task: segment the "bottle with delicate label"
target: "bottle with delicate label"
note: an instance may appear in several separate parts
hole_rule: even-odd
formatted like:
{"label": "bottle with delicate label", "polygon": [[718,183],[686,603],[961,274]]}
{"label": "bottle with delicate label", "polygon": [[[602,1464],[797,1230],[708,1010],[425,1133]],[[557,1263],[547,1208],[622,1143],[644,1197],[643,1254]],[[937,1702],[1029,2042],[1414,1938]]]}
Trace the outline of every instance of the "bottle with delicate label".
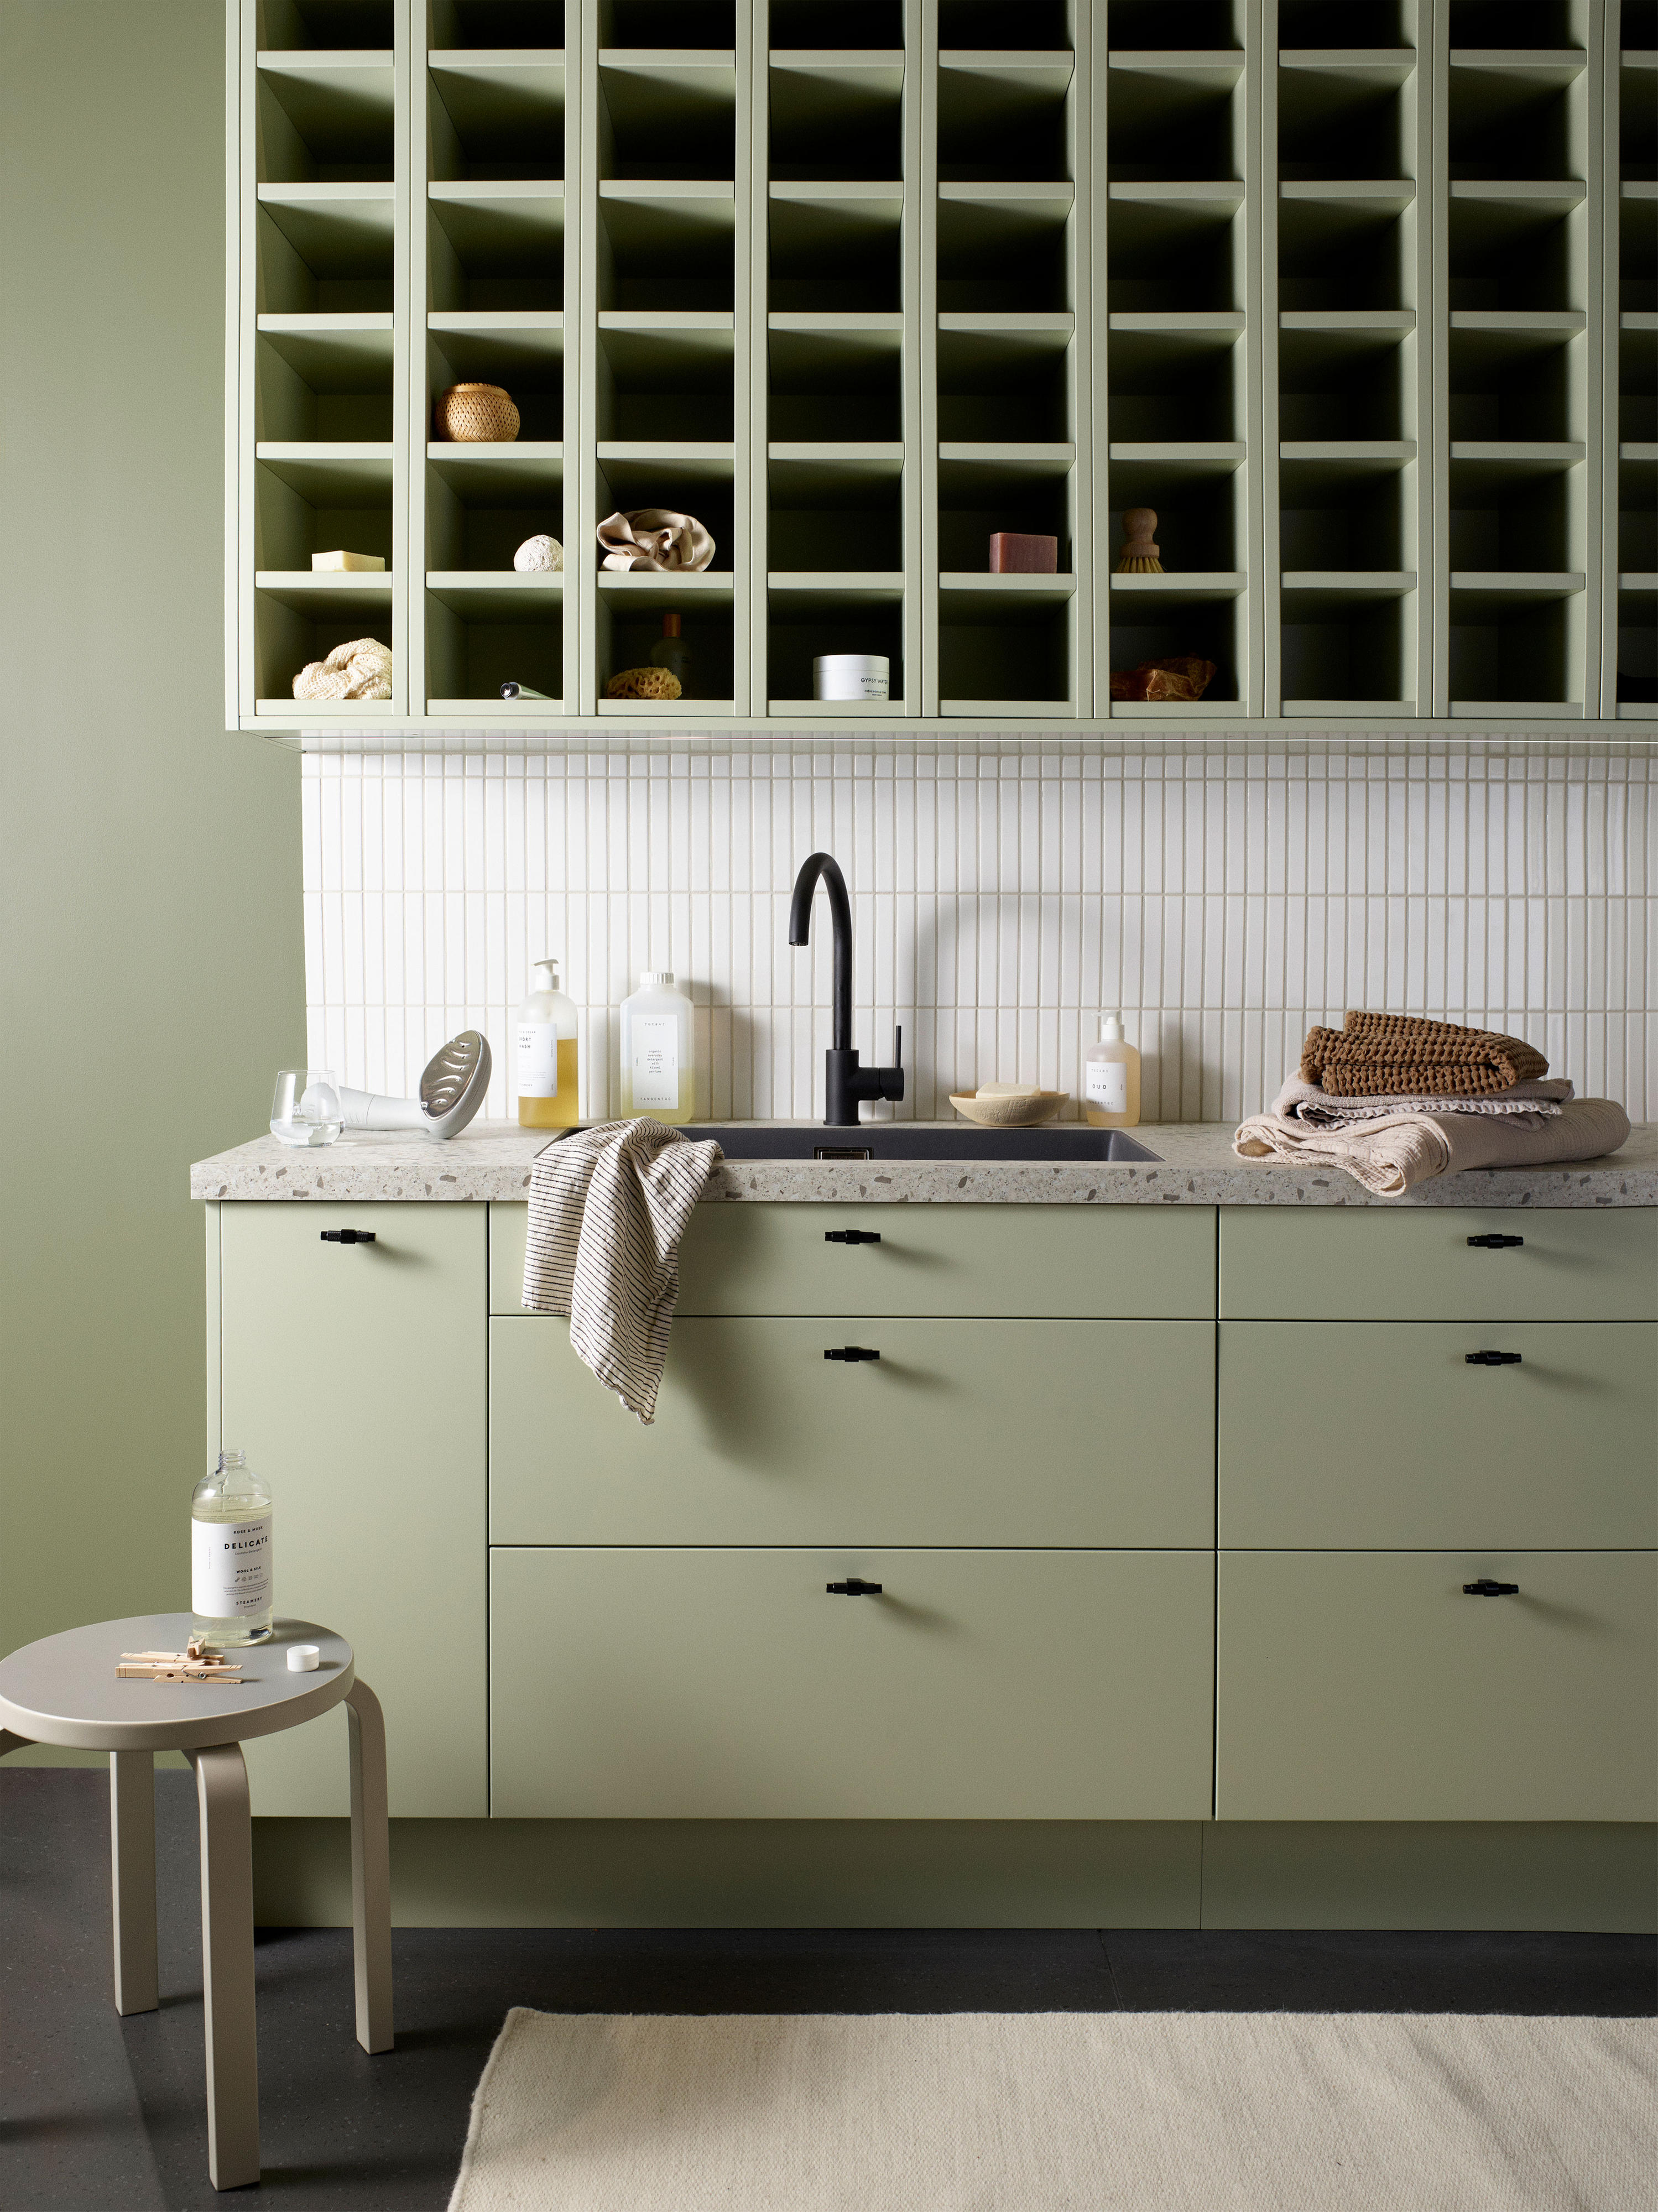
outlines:
{"label": "bottle with delicate label", "polygon": [[1132,1127],[1139,1124],[1140,1103],[1140,1056],[1138,1049],[1125,1042],[1121,1014],[1112,1013],[1102,1017],[1100,1041],[1087,1049],[1084,1065],[1084,1097],[1088,1123],[1098,1127]]}
{"label": "bottle with delicate label", "polygon": [[578,1074],[578,1014],[574,1004],[559,988],[558,962],[550,957],[534,963],[540,981],[527,994],[519,1010],[515,1031],[515,1084],[519,1125],[529,1128],[573,1127],[579,1120]]}
{"label": "bottle with delicate label", "polygon": [[192,1633],[214,1645],[246,1645],[270,1638],[273,1628],[272,1501],[269,1485],[249,1468],[244,1452],[230,1450],[221,1452],[216,1469],[197,1483],[191,1504]]}
{"label": "bottle with delicate label", "polygon": [[623,1118],[648,1118],[673,1127],[692,1121],[695,1103],[694,1031],[692,1002],[676,987],[672,971],[643,971],[638,989],[621,1006],[621,1114]]}

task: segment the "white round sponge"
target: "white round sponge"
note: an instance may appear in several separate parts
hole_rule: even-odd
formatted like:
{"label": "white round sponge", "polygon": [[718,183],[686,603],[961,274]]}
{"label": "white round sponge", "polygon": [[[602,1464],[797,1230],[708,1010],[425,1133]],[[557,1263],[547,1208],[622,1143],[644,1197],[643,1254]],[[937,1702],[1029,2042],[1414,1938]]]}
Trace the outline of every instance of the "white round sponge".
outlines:
{"label": "white round sponge", "polygon": [[564,564],[563,550],[558,541],[547,534],[537,534],[525,540],[515,552],[513,564],[515,570],[521,572],[542,572],[561,570]]}

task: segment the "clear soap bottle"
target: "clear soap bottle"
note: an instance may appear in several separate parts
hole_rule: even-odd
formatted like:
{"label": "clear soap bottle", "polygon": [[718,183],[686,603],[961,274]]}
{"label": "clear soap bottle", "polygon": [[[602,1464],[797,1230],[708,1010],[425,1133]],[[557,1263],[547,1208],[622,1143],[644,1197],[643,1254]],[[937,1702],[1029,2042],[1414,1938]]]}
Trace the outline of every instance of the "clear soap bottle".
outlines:
{"label": "clear soap bottle", "polygon": [[216,1646],[247,1645],[270,1638],[273,1628],[272,1499],[268,1484],[250,1468],[243,1451],[222,1451],[216,1468],[196,1484],[191,1504],[191,1531],[192,1634]]}
{"label": "clear soap bottle", "polygon": [[526,995],[519,1009],[515,1032],[515,1085],[519,1126],[535,1128],[568,1127],[579,1121],[578,1012],[574,1003],[560,989],[558,961],[549,957],[534,963],[539,981]]}
{"label": "clear soap bottle", "polygon": [[643,971],[638,989],[621,1006],[621,1114],[623,1118],[648,1118],[673,1127],[691,1121],[695,1106],[695,1063],[693,1010],[690,1000],[675,986],[673,971]]}
{"label": "clear soap bottle", "polygon": [[1137,1048],[1125,1042],[1121,1015],[1114,1012],[1102,1017],[1100,1040],[1085,1053],[1084,1068],[1084,1099],[1087,1121],[1091,1126],[1125,1127],[1139,1124],[1140,1107],[1140,1055]]}

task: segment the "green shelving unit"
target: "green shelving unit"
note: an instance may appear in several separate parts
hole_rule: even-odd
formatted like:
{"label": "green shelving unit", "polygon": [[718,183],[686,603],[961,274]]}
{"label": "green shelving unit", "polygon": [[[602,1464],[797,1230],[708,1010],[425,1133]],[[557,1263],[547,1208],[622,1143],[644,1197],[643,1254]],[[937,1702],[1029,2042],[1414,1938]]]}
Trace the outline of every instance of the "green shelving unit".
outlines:
{"label": "green shelving unit", "polygon": [[[1658,709],[1658,5],[1652,0],[228,0],[228,726],[437,743],[458,731],[751,732],[1479,729],[1637,738]],[[714,565],[691,578],[602,572],[593,532],[607,513],[645,505],[689,509],[714,532]],[[364,633],[393,648],[392,700],[318,707],[290,696],[302,663]],[[522,416],[513,442],[452,445],[432,435],[436,398],[465,380],[505,385]],[[609,678],[644,659],[672,611],[693,653],[693,695],[671,704],[606,699]],[[1111,672],[1176,653],[1203,653],[1218,672],[1200,703],[1113,702]],[[886,653],[890,702],[814,702],[811,660],[832,651]],[[993,530],[1054,535],[1056,574],[991,575]],[[1164,574],[1117,574],[1124,509],[1155,508]],[[566,548],[562,574],[517,574],[515,545],[545,531]],[[340,544],[386,560],[383,574],[313,574],[310,555]],[[550,696],[503,702],[508,677]]]}

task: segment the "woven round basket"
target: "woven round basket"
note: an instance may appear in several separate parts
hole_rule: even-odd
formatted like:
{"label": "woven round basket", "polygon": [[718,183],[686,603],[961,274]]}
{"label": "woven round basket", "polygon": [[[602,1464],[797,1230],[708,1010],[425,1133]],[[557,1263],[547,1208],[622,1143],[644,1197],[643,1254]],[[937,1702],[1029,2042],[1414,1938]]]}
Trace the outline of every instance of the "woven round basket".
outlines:
{"label": "woven round basket", "polygon": [[519,411],[507,391],[492,384],[461,383],[446,389],[437,401],[434,413],[438,438],[457,442],[509,441],[516,439],[521,421]]}

